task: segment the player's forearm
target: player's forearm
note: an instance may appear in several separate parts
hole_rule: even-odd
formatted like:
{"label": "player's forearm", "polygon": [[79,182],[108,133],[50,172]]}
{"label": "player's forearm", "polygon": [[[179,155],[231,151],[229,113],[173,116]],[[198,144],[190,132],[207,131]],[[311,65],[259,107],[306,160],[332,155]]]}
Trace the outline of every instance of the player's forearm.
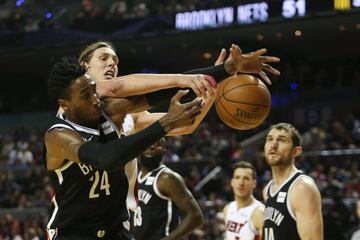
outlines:
{"label": "player's forearm", "polygon": [[78,158],[81,163],[87,164],[99,169],[110,171],[118,170],[124,167],[126,163],[135,158],[152,145],[164,136],[166,135],[165,128],[159,123],[161,122],[157,122],[152,125],[146,129],[140,132],[133,135],[116,139],[108,143],[104,144],[99,143],[95,142],[87,142],[82,144],[78,150]]}
{"label": "player's forearm", "polygon": [[181,87],[182,75],[180,74],[129,74],[131,75],[122,76],[115,78],[111,80],[106,80],[97,82],[97,90],[100,96],[115,97],[125,97],[144,94],[151,92],[169,88],[177,87]]}
{"label": "player's forearm", "polygon": [[[160,107],[167,106],[172,96],[176,94],[176,92],[180,90],[180,88],[169,88],[171,89],[166,89],[145,94],[148,104],[152,107]],[[209,75],[213,77],[217,83],[218,83],[230,76],[232,76],[225,69],[223,64],[215,66],[212,66],[204,68],[195,69],[184,72],[183,74],[200,74]],[[182,98],[182,101],[190,101],[197,97],[195,93],[192,89],[188,89],[189,93]]]}
{"label": "player's forearm", "polygon": [[218,83],[225,79],[226,78],[231,76],[233,74],[228,73],[226,69],[225,68],[224,64],[220,64],[220,65],[213,66],[202,68],[195,69],[184,72],[183,74],[203,74],[212,76],[215,80]]}
{"label": "player's forearm", "polygon": [[201,226],[202,225],[204,220],[203,217],[202,213],[199,211],[194,211],[190,213],[187,213],[185,217],[181,220],[181,224],[173,231],[166,237],[165,237],[161,240],[175,240],[180,239],[188,235],[197,228]]}

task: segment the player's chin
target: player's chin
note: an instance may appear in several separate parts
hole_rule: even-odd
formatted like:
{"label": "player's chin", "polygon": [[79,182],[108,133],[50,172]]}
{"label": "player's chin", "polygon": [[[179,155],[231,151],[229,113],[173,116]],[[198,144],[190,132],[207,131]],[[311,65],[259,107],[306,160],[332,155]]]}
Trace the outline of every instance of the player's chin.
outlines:
{"label": "player's chin", "polygon": [[114,78],[113,76],[109,75],[104,75],[102,80],[110,80]]}
{"label": "player's chin", "polygon": [[266,158],[267,163],[271,166],[275,166],[279,164],[280,163],[280,159],[278,157],[274,156],[271,156],[271,155]]}
{"label": "player's chin", "polygon": [[95,109],[92,114],[93,117],[91,118],[95,121],[98,121],[100,118],[101,114],[101,110],[99,109]]}

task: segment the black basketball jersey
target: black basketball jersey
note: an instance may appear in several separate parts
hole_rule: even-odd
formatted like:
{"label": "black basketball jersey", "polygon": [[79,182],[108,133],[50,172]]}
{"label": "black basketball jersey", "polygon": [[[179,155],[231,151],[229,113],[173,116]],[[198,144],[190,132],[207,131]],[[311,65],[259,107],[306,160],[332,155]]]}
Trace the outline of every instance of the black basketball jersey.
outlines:
{"label": "black basketball jersey", "polygon": [[271,190],[273,183],[273,181],[270,182],[267,190],[267,199],[265,203],[264,221],[263,232],[263,240],[301,240],[297,231],[296,222],[295,216],[292,210],[290,205],[289,192],[293,184],[299,177],[303,175],[301,171],[297,171],[285,181],[281,187],[274,193]]}
{"label": "black basketball jersey", "polygon": [[[89,165],[74,162],[67,160],[62,167],[53,171],[49,171],[49,175],[54,189],[54,194],[50,211],[50,216],[47,228],[49,235],[51,239],[57,235],[76,233],[81,233],[104,239],[111,234],[121,232],[124,227],[122,223],[130,217],[126,205],[126,199],[128,191],[128,181],[125,173],[123,169],[109,172],[104,170],[97,169]],[[79,133],[85,141],[93,141],[105,143],[117,138],[121,135],[114,123],[103,114],[98,129],[93,129],[78,125],[66,119],[61,115],[58,116],[48,131],[57,128],[65,128],[73,130]],[[44,156],[46,156],[46,147],[44,150]]]}
{"label": "black basketball jersey", "polygon": [[173,202],[168,198],[160,193],[157,187],[157,181],[160,174],[165,170],[171,171],[170,169],[163,165],[156,169],[155,169],[142,178],[141,175],[141,171],[138,175],[138,206],[135,211],[131,213],[131,231],[135,240],[158,240],[166,236],[177,227],[180,221],[179,213],[177,208]]}

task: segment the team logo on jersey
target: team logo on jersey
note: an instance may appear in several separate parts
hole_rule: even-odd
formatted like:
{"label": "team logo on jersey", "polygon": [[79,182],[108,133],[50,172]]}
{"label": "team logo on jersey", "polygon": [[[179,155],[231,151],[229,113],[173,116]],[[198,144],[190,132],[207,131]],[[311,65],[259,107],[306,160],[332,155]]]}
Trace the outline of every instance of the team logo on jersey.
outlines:
{"label": "team logo on jersey", "polygon": [[102,129],[105,134],[107,135],[115,131],[114,130],[114,129],[109,121],[107,121],[103,123],[102,122],[101,127]]}
{"label": "team logo on jersey", "polygon": [[155,179],[155,177],[148,177],[145,183],[145,185],[152,185]]}
{"label": "team logo on jersey", "polygon": [[285,202],[286,194],[288,193],[284,192],[279,192],[278,196],[276,201],[280,203],[284,203]]}
{"label": "team logo on jersey", "polygon": [[101,238],[105,236],[105,230],[98,230],[97,233],[97,237]]}
{"label": "team logo on jersey", "polygon": [[86,139],[85,137],[84,139],[86,142],[91,141],[94,136],[93,135],[88,138]]}

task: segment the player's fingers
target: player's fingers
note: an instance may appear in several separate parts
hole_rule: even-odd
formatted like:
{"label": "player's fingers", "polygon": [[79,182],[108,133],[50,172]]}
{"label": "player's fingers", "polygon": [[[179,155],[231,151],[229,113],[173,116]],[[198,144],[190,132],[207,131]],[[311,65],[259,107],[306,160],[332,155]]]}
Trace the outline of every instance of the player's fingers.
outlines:
{"label": "player's fingers", "polygon": [[206,96],[205,99],[209,93],[209,96],[214,96],[215,92],[213,87],[211,85],[206,79],[204,82],[204,85],[206,89],[205,94]]}
{"label": "player's fingers", "polygon": [[239,46],[235,44],[232,44],[232,49],[234,50],[233,53],[235,56],[239,56],[243,53],[242,52]]}
{"label": "player's fingers", "polygon": [[173,102],[180,103],[180,99],[185,95],[188,94],[189,90],[180,90],[172,97],[171,101]]}
{"label": "player's fingers", "polygon": [[280,71],[279,71],[268,64],[262,63],[263,69],[264,70],[265,70],[277,76],[280,75]]}
{"label": "player's fingers", "polygon": [[254,56],[258,56],[258,57],[266,53],[267,51],[267,49],[263,48],[261,49],[260,49],[254,52],[253,53]]}
{"label": "player's fingers", "polygon": [[214,65],[216,66],[222,64],[224,61],[226,54],[226,50],[227,49],[223,48],[222,49],[217,59],[218,60],[216,60]]}
{"label": "player's fingers", "polygon": [[198,108],[199,109],[201,108],[203,104],[203,100],[201,98],[197,98],[189,102],[187,102],[182,104],[184,108],[186,111],[190,111],[194,108]]}
{"label": "player's fingers", "polygon": [[280,62],[280,58],[272,56],[259,56],[260,61],[263,62]]}
{"label": "player's fingers", "polygon": [[271,85],[272,84],[270,80],[267,76],[265,72],[264,71],[260,71],[259,74],[264,81],[268,84]]}
{"label": "player's fingers", "polygon": [[199,110],[195,111],[191,116],[191,117],[193,120],[192,124],[195,120],[195,118],[202,112]]}
{"label": "player's fingers", "polygon": [[191,84],[191,88],[198,97],[201,97],[202,95],[201,89],[199,88],[200,84],[199,85],[198,80],[193,80],[193,82]]}

